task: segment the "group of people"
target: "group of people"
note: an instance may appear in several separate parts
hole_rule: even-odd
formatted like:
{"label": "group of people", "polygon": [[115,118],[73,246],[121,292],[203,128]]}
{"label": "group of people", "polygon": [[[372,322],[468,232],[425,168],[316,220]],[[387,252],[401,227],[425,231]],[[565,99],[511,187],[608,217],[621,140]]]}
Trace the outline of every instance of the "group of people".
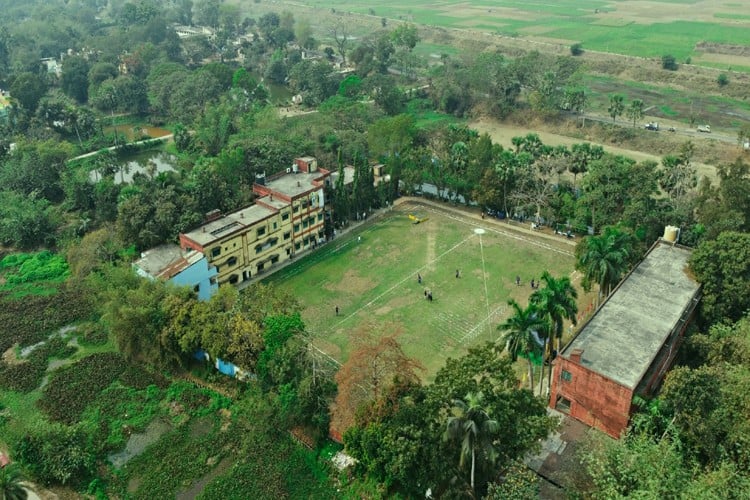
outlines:
{"label": "group of people", "polygon": [[[538,289],[539,287],[540,281],[535,281],[532,277],[530,284],[531,288],[534,289]],[[517,286],[521,286],[521,278],[518,274],[515,279],[515,281]]]}

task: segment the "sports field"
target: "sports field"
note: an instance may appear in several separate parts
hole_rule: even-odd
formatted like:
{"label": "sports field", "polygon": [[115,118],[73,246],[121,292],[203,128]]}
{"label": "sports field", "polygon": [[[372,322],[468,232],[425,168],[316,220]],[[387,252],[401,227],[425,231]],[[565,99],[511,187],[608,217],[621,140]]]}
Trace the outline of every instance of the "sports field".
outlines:
{"label": "sports field", "polygon": [[[408,202],[336,239],[317,251],[279,271],[268,279],[293,293],[302,304],[304,321],[319,348],[339,361],[344,361],[350,352],[353,337],[367,330],[387,335],[396,331],[406,353],[424,363],[429,378],[444,364],[446,357],[458,357],[471,345],[499,337],[496,327],[508,314],[507,300],[511,297],[525,305],[531,292],[530,279],[538,280],[544,270],[548,270],[555,276],[570,275],[574,267],[573,247],[562,241],[546,240],[510,229],[503,223],[415,202]],[[425,299],[425,291],[432,292],[433,302]],[[416,225],[409,215],[425,219]],[[521,287],[515,284],[516,275],[521,277]],[[422,284],[418,283],[418,273],[422,278]]]}

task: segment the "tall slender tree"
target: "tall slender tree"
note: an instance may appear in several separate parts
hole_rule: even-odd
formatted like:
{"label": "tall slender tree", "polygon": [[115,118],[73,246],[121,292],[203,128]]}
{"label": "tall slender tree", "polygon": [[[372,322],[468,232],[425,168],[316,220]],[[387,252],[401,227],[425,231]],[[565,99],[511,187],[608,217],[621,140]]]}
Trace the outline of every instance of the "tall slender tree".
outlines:
{"label": "tall slender tree", "polygon": [[[560,351],[561,347],[564,320],[567,319],[576,325],[576,315],[578,310],[576,301],[577,297],[577,292],[570,281],[569,277],[554,278],[549,272],[545,271],[541,279],[546,285],[532,294],[531,302],[537,309],[540,315],[546,318],[550,327],[549,334],[549,353],[544,352],[544,357],[549,359],[550,364],[548,370],[548,389],[550,385],[552,369],[551,365],[552,357],[552,346],[556,337],[557,341],[557,350]],[[542,390],[542,385],[540,381],[540,395]]]}
{"label": "tall slender tree", "polygon": [[541,345],[537,342],[538,332],[547,330],[545,322],[540,316],[535,306],[530,303],[524,310],[516,301],[512,299],[507,302],[514,309],[514,314],[497,328],[505,333],[502,339],[514,362],[521,352],[528,361],[528,368],[529,390],[533,391],[534,373],[532,355],[541,353]]}
{"label": "tall slender tree", "polygon": [[634,251],[635,241],[632,235],[615,227],[606,227],[601,235],[585,237],[576,248],[577,263],[576,268],[584,273],[583,287],[588,290],[592,282],[598,283],[599,288],[597,306],[602,298],[608,296],[612,288],[620,281],[635,257]]}
{"label": "tall slender tree", "polygon": [[467,460],[471,460],[470,481],[472,493],[475,489],[475,477],[477,456],[491,463],[495,462],[497,454],[493,444],[493,438],[499,428],[499,424],[497,420],[492,419],[484,405],[484,396],[481,391],[477,393],[469,392],[463,400],[457,399],[453,401],[452,415],[448,417],[444,438],[446,440],[460,441],[461,445],[459,468],[465,468]]}

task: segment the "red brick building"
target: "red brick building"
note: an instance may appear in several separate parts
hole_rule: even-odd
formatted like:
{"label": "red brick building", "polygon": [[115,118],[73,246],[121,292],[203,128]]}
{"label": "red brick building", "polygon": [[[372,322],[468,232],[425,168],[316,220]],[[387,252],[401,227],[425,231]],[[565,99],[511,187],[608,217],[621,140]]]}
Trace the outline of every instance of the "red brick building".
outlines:
{"label": "red brick building", "polygon": [[618,439],[630,421],[633,396],[650,397],[658,389],[673,361],[687,326],[692,318],[701,295],[700,286],[687,271],[691,249],[659,240],[652,247],[644,259],[620,284],[559,355],[555,362],[550,397],[550,406],[590,426],[595,427]]}

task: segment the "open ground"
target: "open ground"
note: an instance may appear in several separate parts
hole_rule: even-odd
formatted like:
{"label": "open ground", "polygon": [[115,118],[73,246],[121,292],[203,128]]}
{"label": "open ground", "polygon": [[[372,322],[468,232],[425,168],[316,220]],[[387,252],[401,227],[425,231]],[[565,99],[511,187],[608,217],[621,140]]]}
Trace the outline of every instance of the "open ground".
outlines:
{"label": "open ground", "polygon": [[[340,362],[345,361],[357,337],[373,331],[381,335],[396,333],[407,355],[420,360],[426,368],[426,377],[430,379],[449,357],[461,356],[468,347],[487,340],[496,340],[500,334],[496,328],[508,315],[507,299],[513,298],[523,305],[531,293],[530,280],[538,281],[545,269],[555,276],[572,275],[575,283],[573,246],[563,239],[546,238],[511,228],[507,223],[481,218],[476,214],[409,199],[383,215],[336,239],[315,253],[288,266],[268,279],[293,292],[301,302],[304,322],[317,347]],[[408,215],[425,219],[416,225]],[[432,292],[434,301],[425,299],[425,292]],[[521,278],[521,286],[515,284],[516,276]],[[582,297],[582,303],[590,298]]]}

